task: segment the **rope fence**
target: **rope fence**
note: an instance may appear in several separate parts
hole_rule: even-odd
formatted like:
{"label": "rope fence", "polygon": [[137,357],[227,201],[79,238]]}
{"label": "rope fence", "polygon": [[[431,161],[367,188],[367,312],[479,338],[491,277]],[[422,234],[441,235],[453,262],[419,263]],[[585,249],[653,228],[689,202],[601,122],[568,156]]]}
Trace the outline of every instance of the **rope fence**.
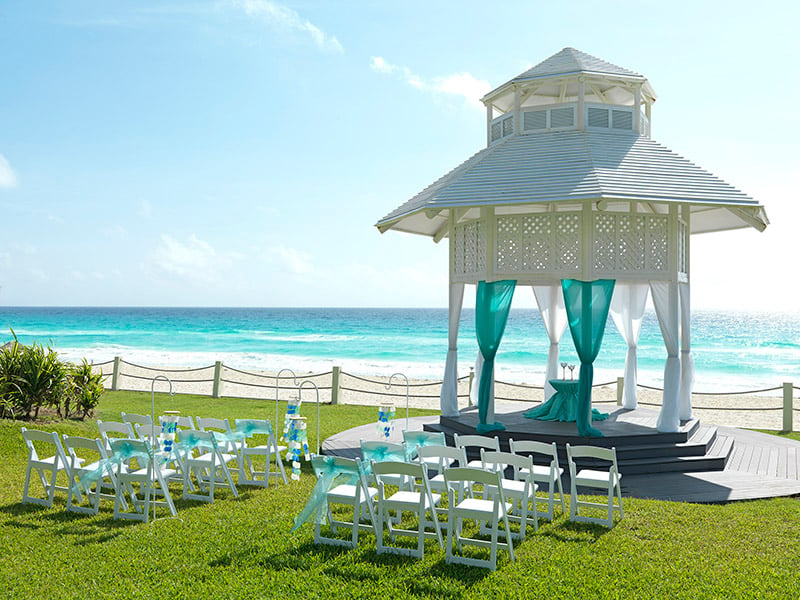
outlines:
{"label": "rope fence", "polygon": [[[165,368],[140,365],[116,357],[112,360],[92,364],[94,370],[102,373],[103,381],[113,390],[133,390],[148,391],[152,388],[144,382],[152,382],[157,374],[168,374],[178,393],[188,393],[219,398],[223,396],[259,399],[287,399],[298,394],[298,384],[312,379],[320,393],[320,401],[332,404],[372,399],[372,403],[380,403],[382,398],[392,402],[407,398],[418,407],[431,407],[440,397],[441,380],[431,381],[397,381],[396,377],[389,385],[389,378],[373,378],[348,373],[335,366],[329,371],[319,373],[283,374],[288,370],[282,370],[280,375],[242,370],[218,362],[204,367],[180,368]],[[800,405],[794,407],[794,394],[800,387],[789,382],[779,386],[742,391],[720,392],[693,392],[696,399],[756,395],[782,391],[783,402],[779,404],[764,403],[757,406],[707,405],[693,403],[693,410],[708,411],[754,413],[771,413],[783,411],[783,431],[793,431],[794,412],[800,412]],[[544,386],[495,380],[495,400],[538,403],[544,400]],[[613,404],[615,400],[608,396],[616,386],[616,403],[621,406],[624,381],[621,377],[614,381],[593,384],[592,388],[602,388],[604,392],[592,401],[599,404]],[[474,373],[471,368],[469,375],[457,378],[457,397],[471,404],[470,396],[473,391]],[[638,383],[636,388],[659,393],[663,392],[663,388]],[[661,403],[641,399],[638,405],[659,408]],[[194,377],[213,369],[213,377]],[[424,388],[436,388],[429,393],[424,392]]]}

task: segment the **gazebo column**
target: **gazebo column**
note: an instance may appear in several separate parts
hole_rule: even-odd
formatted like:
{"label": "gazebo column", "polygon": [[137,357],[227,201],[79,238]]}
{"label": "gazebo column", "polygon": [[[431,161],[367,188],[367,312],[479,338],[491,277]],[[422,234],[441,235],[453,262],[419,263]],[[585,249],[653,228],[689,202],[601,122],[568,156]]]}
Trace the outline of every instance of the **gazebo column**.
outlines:
{"label": "gazebo column", "polygon": [[443,381],[440,398],[440,407],[443,416],[451,417],[458,414],[457,346],[459,325],[463,302],[464,283],[450,283],[449,295],[448,350]]}
{"label": "gazebo column", "polygon": [[689,282],[679,283],[681,330],[681,373],[679,397],[679,415],[681,420],[687,420],[692,418],[692,392],[694,380],[694,364],[691,349],[691,319],[690,296],[690,286]]}
{"label": "gazebo column", "polygon": [[559,352],[559,343],[567,324],[567,318],[562,289],[560,283],[551,285],[536,285],[532,286],[538,307],[542,317],[543,323],[550,341],[544,385],[544,398],[546,402],[556,391],[548,381],[558,378]]}
{"label": "gazebo column", "polygon": [[677,432],[680,424],[679,397],[681,370],[679,355],[679,340],[680,336],[678,284],[674,282],[658,281],[653,281],[650,285],[655,308],[667,352],[667,359],[664,372],[664,388],[662,406],[658,419],[657,428],[659,432]]}
{"label": "gazebo column", "polygon": [[637,346],[649,288],[646,283],[618,283],[615,288],[611,306],[612,317],[618,330],[627,344],[627,351],[625,363],[623,395],[622,406],[627,409],[634,409],[638,406],[637,395]]}

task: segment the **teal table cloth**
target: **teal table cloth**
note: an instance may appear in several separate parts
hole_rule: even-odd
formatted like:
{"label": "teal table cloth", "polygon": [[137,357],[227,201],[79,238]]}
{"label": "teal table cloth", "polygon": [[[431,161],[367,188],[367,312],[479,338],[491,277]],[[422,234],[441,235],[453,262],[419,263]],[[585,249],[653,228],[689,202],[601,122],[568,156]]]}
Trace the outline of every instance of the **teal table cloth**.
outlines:
{"label": "teal table cloth", "polygon": [[[547,421],[576,422],[579,399],[579,380],[565,380],[555,379],[548,381],[557,392],[549,400],[525,412],[524,416],[528,418]],[[609,417],[608,413],[602,413],[592,408],[592,420],[601,421]]]}

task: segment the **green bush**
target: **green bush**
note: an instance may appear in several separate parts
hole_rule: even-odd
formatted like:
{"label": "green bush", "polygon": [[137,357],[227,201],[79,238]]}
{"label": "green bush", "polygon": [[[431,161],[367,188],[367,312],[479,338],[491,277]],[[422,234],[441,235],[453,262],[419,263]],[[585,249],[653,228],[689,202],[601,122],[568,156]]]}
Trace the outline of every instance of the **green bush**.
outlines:
{"label": "green bush", "polygon": [[0,417],[36,419],[42,407],[53,407],[61,418],[76,417],[82,419],[91,414],[104,390],[101,380],[102,374],[93,374],[91,367],[85,360],[79,365],[68,365],[61,362],[53,349],[34,342],[27,346],[20,344],[14,334],[14,341],[7,347],[0,349]]}
{"label": "green bush", "polygon": [[102,381],[103,373],[92,373],[92,367],[84,358],[81,364],[69,364],[67,377],[69,390],[64,398],[63,407],[63,417],[78,416],[82,420],[87,416],[91,416],[105,390]]}

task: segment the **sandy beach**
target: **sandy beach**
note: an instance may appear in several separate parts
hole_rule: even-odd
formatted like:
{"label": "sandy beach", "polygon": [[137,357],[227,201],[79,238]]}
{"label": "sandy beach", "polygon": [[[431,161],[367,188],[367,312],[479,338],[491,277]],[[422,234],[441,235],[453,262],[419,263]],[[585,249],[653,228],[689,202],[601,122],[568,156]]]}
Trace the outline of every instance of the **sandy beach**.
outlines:
{"label": "sandy beach", "polygon": [[[782,430],[782,391],[779,389],[761,394],[736,394],[719,396],[703,394],[693,394],[694,416],[707,423],[748,428]],[[377,405],[389,401],[394,402],[400,415],[405,405],[408,391],[408,407],[439,410],[440,381],[411,379],[407,390],[403,377],[395,377],[390,388],[387,378],[369,375],[359,375],[342,372],[339,381],[340,392],[338,402],[342,404]],[[164,367],[145,367],[122,363],[117,387],[122,390],[151,391],[154,376],[163,375],[173,381],[173,391],[178,394],[212,395],[215,366],[195,369],[179,369]],[[277,396],[284,401],[299,395],[291,374],[284,371],[281,376],[279,391],[275,386],[277,373],[269,371],[249,372],[223,366],[220,375],[219,396],[274,400]],[[297,383],[303,385],[301,393],[303,402],[316,402],[318,390],[320,403],[331,402],[332,372],[320,373],[297,372]],[[495,392],[497,398],[519,401],[522,407],[543,401],[543,389],[498,382]],[[614,384],[593,388],[593,403],[600,409],[617,403],[617,386]],[[657,409],[661,402],[661,391],[639,388],[638,399],[643,406]],[[459,379],[459,407],[463,408],[469,405],[469,377]],[[111,365],[107,364],[97,369],[108,375],[105,380],[106,389],[111,389]],[[165,381],[157,380],[154,389],[158,394],[168,392],[169,384]],[[794,431],[800,427],[800,418],[795,412]]]}

